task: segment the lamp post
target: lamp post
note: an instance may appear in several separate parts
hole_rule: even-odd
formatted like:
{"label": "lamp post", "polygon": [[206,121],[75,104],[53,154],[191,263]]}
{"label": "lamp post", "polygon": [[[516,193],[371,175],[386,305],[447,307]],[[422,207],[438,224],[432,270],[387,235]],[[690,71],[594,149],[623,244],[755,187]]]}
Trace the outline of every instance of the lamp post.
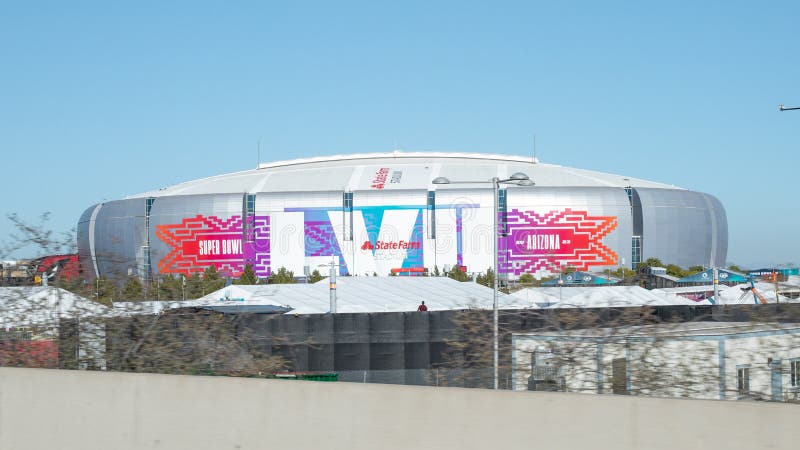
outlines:
{"label": "lamp post", "polygon": [[330,276],[329,280],[330,300],[330,314],[336,314],[337,310],[337,304],[336,281],[336,273],[334,261],[332,258],[330,265]]}
{"label": "lamp post", "polygon": [[316,266],[319,268],[326,267],[330,267],[329,278],[330,306],[330,313],[334,315],[337,311],[337,303],[336,280],[336,268],[340,266],[335,263],[333,256],[330,263],[331,264],[324,264]]}
{"label": "lamp post", "polygon": [[499,254],[498,249],[499,223],[499,191],[500,185],[505,184],[523,186],[533,186],[534,182],[524,173],[518,172],[505,179],[495,177],[487,181],[452,181],[445,177],[438,177],[432,180],[432,184],[438,185],[455,184],[483,184],[492,183],[493,193],[493,275],[493,387],[495,390],[499,389],[498,364],[499,366],[499,310],[498,300],[499,282]]}
{"label": "lamp post", "polygon": [[782,104],[780,104],[779,107],[779,111],[785,111],[796,110],[800,110],[800,107],[786,107]]}

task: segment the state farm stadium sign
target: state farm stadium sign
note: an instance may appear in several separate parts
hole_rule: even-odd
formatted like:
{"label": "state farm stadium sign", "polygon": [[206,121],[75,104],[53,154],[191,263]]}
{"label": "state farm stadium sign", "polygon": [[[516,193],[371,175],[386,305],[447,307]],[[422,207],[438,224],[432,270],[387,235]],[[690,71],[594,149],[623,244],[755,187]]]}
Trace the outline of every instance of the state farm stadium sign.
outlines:
{"label": "state farm stadium sign", "polygon": [[361,247],[362,250],[394,250],[421,249],[421,242],[408,242],[403,240],[391,242],[389,241],[377,241],[373,244],[369,241],[364,242]]}
{"label": "state farm stadium sign", "polygon": [[399,170],[391,171],[391,168],[379,168],[374,175],[371,183],[370,187],[374,189],[384,189],[387,184],[398,184],[402,181],[403,172]]}

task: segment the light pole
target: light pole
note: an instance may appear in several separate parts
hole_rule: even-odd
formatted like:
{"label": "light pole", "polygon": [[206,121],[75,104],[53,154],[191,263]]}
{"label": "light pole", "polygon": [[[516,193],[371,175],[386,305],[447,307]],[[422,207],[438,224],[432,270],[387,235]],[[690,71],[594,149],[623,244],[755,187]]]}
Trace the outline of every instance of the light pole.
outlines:
{"label": "light pole", "polygon": [[785,111],[796,110],[800,110],[800,107],[786,107],[782,104],[780,104],[779,107],[779,111]]}
{"label": "light pole", "polygon": [[330,314],[336,314],[337,310],[337,304],[336,281],[336,274],[335,265],[333,257],[330,264],[330,276],[329,280],[330,300]]}
{"label": "light pole", "polygon": [[329,278],[330,305],[330,313],[334,315],[337,311],[337,303],[336,280],[336,269],[340,264],[336,264],[334,258],[332,257],[330,264],[324,264],[316,266],[319,268],[328,266],[330,267]]}
{"label": "light pole", "polygon": [[495,177],[487,181],[452,181],[445,177],[438,177],[432,180],[432,184],[440,185],[451,184],[483,184],[492,183],[493,191],[493,273],[493,387],[495,390],[499,389],[498,364],[499,366],[499,333],[498,329],[499,317],[498,293],[499,289],[499,254],[498,249],[499,223],[499,188],[501,184],[506,184],[522,186],[533,186],[534,182],[524,173],[519,172],[512,174],[508,179],[502,179]]}

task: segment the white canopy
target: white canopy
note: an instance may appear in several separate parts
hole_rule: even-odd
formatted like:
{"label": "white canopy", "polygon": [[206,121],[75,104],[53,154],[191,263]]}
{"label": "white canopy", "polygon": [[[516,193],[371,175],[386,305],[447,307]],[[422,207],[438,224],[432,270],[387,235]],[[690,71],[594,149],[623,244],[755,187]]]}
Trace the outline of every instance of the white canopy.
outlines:
{"label": "white canopy", "polygon": [[[717,303],[722,305],[731,304],[754,304],[755,300],[753,294],[749,289],[750,283],[744,283],[729,288],[720,292],[719,296],[721,301]],[[775,283],[760,282],[756,282],[755,287],[761,294],[768,303],[776,303],[775,287]],[[778,287],[779,299],[780,303],[796,303],[799,299],[792,299],[780,294],[782,289],[786,290],[790,290],[797,294],[797,287],[793,285],[786,285],[780,282]]]}
{"label": "white canopy", "polygon": [[55,326],[61,318],[101,317],[111,315],[111,309],[73,293],[56,287],[4,287],[0,288],[0,328],[7,328],[38,326]]}
{"label": "white canopy", "polygon": [[561,287],[527,288],[513,293],[512,295],[528,302],[533,302],[541,307],[556,308],[624,307],[629,306],[699,305],[710,305],[708,301],[693,301],[671,293],[651,291],[637,286],[599,286],[595,287]]}
{"label": "white canopy", "polygon": [[[423,300],[430,311],[476,308],[491,309],[493,304],[493,289],[471,282],[460,282],[444,277],[339,277],[337,281],[337,313],[415,311]],[[135,302],[115,303],[114,307],[130,314],[155,314],[167,309],[194,307],[229,312],[263,312],[301,314],[319,314],[330,312],[330,283],[326,279],[313,284],[231,285],[196,300],[181,302]],[[500,293],[498,297],[500,309],[516,309],[537,307],[532,303],[516,297]]]}

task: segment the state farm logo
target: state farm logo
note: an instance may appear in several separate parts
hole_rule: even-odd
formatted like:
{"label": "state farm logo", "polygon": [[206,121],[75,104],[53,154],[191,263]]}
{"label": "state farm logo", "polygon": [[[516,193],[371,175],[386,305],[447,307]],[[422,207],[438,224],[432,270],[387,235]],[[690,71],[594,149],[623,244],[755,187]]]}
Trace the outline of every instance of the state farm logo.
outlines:
{"label": "state farm logo", "polygon": [[375,174],[371,183],[371,187],[374,189],[384,189],[387,183],[393,184],[397,184],[401,183],[403,172],[400,170],[391,171],[391,177],[389,168],[380,168]]}
{"label": "state farm logo", "polygon": [[362,244],[361,249],[364,250],[397,250],[420,249],[421,245],[420,242],[410,242],[401,240],[399,241],[378,241],[373,245],[370,241],[366,241]]}
{"label": "state farm logo", "polygon": [[380,168],[376,173],[372,181],[371,187],[377,189],[383,189],[387,181],[388,176],[389,172],[389,168]]}

